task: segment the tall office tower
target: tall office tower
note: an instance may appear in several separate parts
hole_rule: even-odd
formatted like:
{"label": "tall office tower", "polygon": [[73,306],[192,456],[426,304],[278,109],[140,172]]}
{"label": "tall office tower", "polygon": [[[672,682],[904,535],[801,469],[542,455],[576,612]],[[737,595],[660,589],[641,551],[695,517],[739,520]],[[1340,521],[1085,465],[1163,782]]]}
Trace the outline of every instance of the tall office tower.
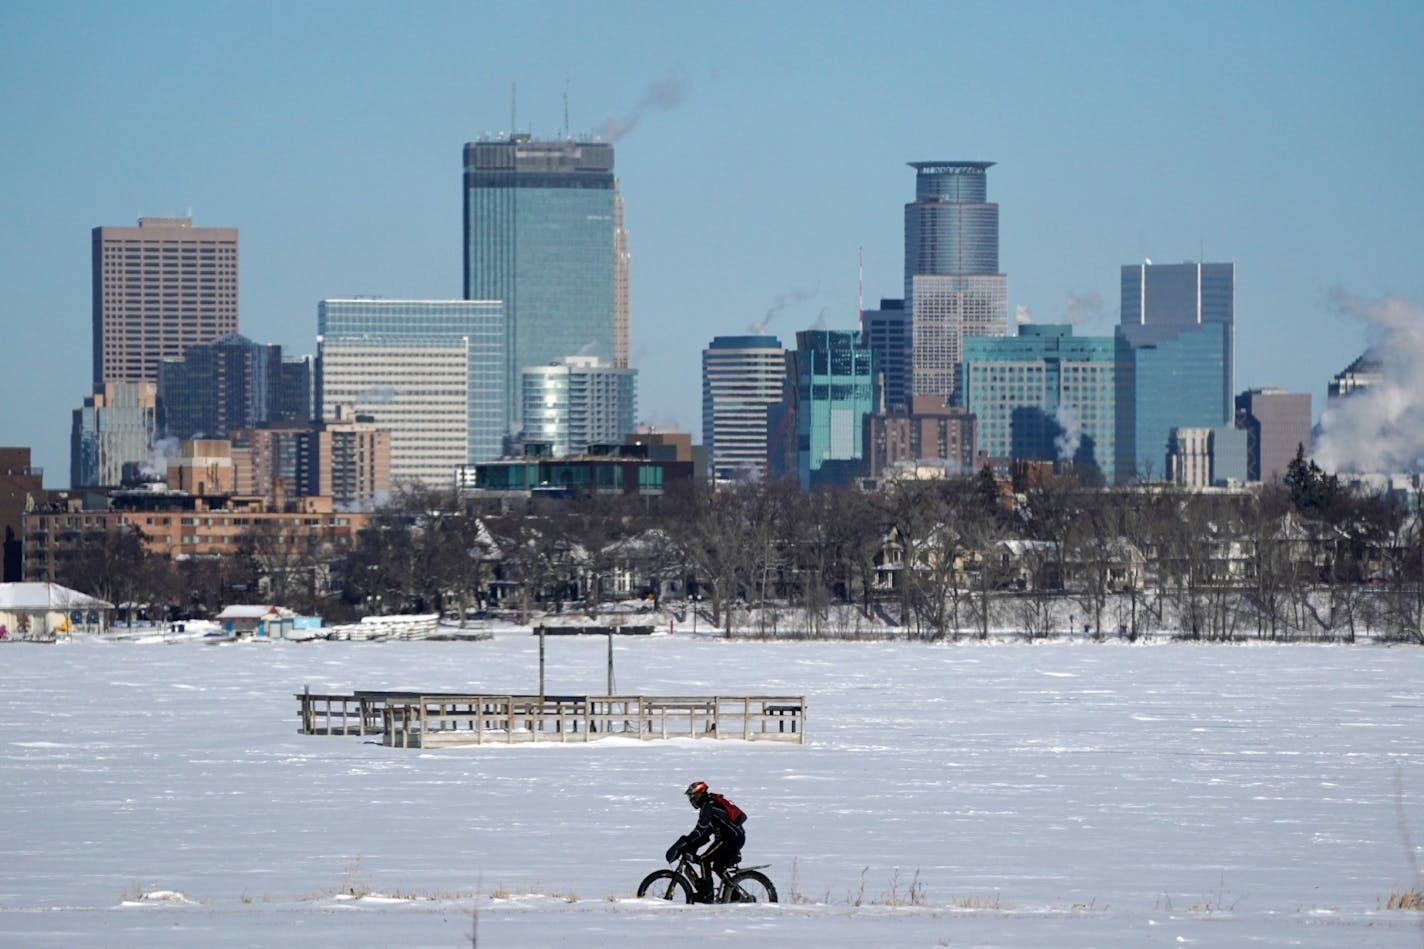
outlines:
{"label": "tall office tower", "polygon": [[635,369],[612,367],[593,356],[568,356],[548,365],[525,368],[522,375],[524,441],[547,443],[556,457],[586,453],[591,445],[620,443],[633,431],[635,412]]}
{"label": "tall office tower", "polygon": [[99,227],[92,230],[92,279],[93,383],[98,384],[108,380],[158,382],[158,365],[163,358],[181,358],[191,346],[206,343],[238,331],[238,237],[236,228],[195,228],[189,218],[140,218],[137,227]]}
{"label": "tall office tower", "polygon": [[336,419],[339,405],[348,405],[391,433],[391,477],[394,482],[416,480],[433,484],[453,484],[456,467],[500,457],[506,428],[506,337],[504,313],[499,301],[358,299],[329,299],[319,302],[317,396],[321,420]]}
{"label": "tall office tower", "polygon": [[83,405],[72,412],[70,486],[74,488],[89,487],[119,487],[123,482],[124,464],[140,463],[148,459],[158,433],[156,385],[148,381],[111,382],[94,384],[93,394],[85,398]]}
{"label": "tall office tower", "polygon": [[794,399],[797,441],[797,475],[802,491],[829,484],[846,484],[862,469],[864,418],[876,410],[874,358],[860,331],[807,330],[796,333],[797,345],[788,365],[788,382],[794,381],[794,390],[788,387],[786,400]]}
{"label": "tall office tower", "polygon": [[[464,296],[468,300],[502,301],[509,328],[505,391],[518,394],[522,368],[547,364],[566,355],[594,355],[614,362],[627,357],[629,343],[626,312],[627,264],[626,234],[620,234],[619,191],[613,174],[614,154],[612,144],[575,141],[538,142],[517,134],[506,140],[466,143],[464,150]],[[516,396],[506,405],[510,433],[519,431],[522,405]]]}
{"label": "tall office tower", "polygon": [[1110,337],[1074,337],[1069,324],[1027,324],[1013,337],[967,339],[964,357],[965,407],[976,416],[977,451],[987,457],[1068,462],[1090,483],[1115,481],[1115,427],[1117,363],[1114,340]]}
{"label": "tall office tower", "polygon": [[283,415],[283,362],[281,345],[256,343],[240,334],[232,334],[215,341],[190,347],[183,357],[162,360],[159,365],[158,392],[164,435],[180,439],[226,437],[232,432],[286,419]]}
{"label": "tall office tower", "polygon": [[786,353],[776,336],[723,336],[714,338],[702,355],[702,438],[708,449],[714,484],[759,479],[766,475],[768,439],[767,416],[768,408],[781,402],[786,375]]}
{"label": "tall office tower", "polygon": [[910,404],[909,380],[911,359],[911,336],[910,313],[904,309],[904,301],[899,299],[881,299],[879,309],[865,310],[862,314],[862,327],[868,345],[874,354],[878,378],[877,411],[888,411],[907,408]]}
{"label": "tall office tower", "polygon": [[1311,396],[1307,393],[1294,393],[1275,387],[1249,390],[1235,396],[1236,426],[1247,432],[1247,480],[1265,482],[1283,479],[1299,448],[1303,448],[1308,456],[1311,448]]}
{"label": "tall office tower", "polygon": [[986,171],[994,162],[935,162],[910,162],[916,170],[916,201],[905,206],[904,294],[911,316],[912,353],[911,394],[938,395],[958,403],[963,339],[973,336],[1005,336],[1008,330],[1007,277],[998,270],[998,205],[986,200]]}
{"label": "tall office tower", "polygon": [[1121,267],[1121,318],[1116,333],[1121,367],[1118,395],[1117,466],[1120,479],[1157,480],[1165,474],[1172,429],[1182,427],[1215,428],[1233,420],[1234,263],[1187,263],[1171,265],[1141,264]]}

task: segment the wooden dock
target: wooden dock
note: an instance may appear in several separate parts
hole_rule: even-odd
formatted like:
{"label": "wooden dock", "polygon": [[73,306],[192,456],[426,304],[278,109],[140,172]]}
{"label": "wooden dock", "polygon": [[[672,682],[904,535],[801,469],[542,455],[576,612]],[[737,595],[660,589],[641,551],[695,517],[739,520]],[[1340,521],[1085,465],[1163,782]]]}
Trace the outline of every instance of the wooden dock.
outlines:
{"label": "wooden dock", "polygon": [[645,740],[680,738],[804,743],[805,696],[618,696],[492,695],[363,691],[341,694],[318,694],[305,691],[299,694],[300,733],[315,735],[382,735],[382,743],[391,747],[424,748],[532,742],[584,742],[610,738]]}

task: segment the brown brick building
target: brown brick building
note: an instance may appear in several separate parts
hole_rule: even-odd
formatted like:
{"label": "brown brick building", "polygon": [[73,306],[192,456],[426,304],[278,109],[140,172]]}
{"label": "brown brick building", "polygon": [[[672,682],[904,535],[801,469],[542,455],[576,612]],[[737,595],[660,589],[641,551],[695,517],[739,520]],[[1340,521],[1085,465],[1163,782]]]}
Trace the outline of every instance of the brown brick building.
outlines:
{"label": "brown brick building", "polygon": [[136,227],[97,227],[92,230],[93,382],[117,381],[158,382],[160,360],[182,357],[190,346],[210,342],[238,331],[238,236],[236,228],[194,228],[190,218],[140,218]]}

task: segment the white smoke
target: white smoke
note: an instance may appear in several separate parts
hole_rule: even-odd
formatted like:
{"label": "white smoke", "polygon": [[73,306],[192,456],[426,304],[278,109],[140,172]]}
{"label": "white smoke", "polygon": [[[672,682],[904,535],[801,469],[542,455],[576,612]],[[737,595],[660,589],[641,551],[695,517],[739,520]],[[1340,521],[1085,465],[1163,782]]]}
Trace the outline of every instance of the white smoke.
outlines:
{"label": "white smoke", "polygon": [[1020,326],[1032,323],[1032,316],[1029,306],[1021,304],[1016,306],[1015,311],[1015,324]]}
{"label": "white smoke", "polygon": [[1061,403],[1055,413],[1055,421],[1061,430],[1054,441],[1057,458],[1061,461],[1072,461],[1079,450],[1082,434],[1081,421],[1077,412],[1073,406]]}
{"label": "white smoke", "polygon": [[1322,414],[1311,456],[1326,472],[1396,473],[1419,470],[1424,464],[1424,310],[1393,296],[1365,302],[1336,287],[1328,295],[1338,313],[1367,322],[1373,342],[1368,354],[1380,364],[1381,380],[1329,403]]}
{"label": "white smoke", "polygon": [[1103,313],[1104,307],[1101,295],[1094,290],[1080,292],[1069,290],[1065,296],[1064,309],[1064,321],[1072,325],[1078,325],[1098,317]]}
{"label": "white smoke", "polygon": [[166,437],[157,440],[150,448],[147,456],[141,466],[141,473],[145,476],[160,479],[166,479],[168,470],[167,462],[169,458],[178,456],[180,449],[180,440],[174,437]]}
{"label": "white smoke", "polygon": [[616,142],[634,129],[649,109],[670,110],[680,105],[687,95],[687,82],[681,78],[669,77],[651,83],[629,114],[622,119],[608,118],[603,124],[598,136],[604,141],[610,143]]}

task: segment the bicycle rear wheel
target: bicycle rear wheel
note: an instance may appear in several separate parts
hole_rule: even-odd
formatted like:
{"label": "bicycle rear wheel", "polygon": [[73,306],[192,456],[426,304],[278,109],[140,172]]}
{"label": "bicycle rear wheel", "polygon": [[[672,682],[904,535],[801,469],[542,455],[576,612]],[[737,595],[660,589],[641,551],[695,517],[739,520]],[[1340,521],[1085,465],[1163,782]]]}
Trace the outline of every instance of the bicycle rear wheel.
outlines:
{"label": "bicycle rear wheel", "polygon": [[731,878],[728,890],[728,902],[762,902],[773,903],[777,902],[777,894],[774,886],[768,877],[757,871],[749,870],[738,873]]}
{"label": "bicycle rear wheel", "polygon": [[650,898],[689,903],[693,902],[693,888],[687,879],[681,874],[669,869],[661,869],[649,874],[639,885],[637,892],[639,898]]}

